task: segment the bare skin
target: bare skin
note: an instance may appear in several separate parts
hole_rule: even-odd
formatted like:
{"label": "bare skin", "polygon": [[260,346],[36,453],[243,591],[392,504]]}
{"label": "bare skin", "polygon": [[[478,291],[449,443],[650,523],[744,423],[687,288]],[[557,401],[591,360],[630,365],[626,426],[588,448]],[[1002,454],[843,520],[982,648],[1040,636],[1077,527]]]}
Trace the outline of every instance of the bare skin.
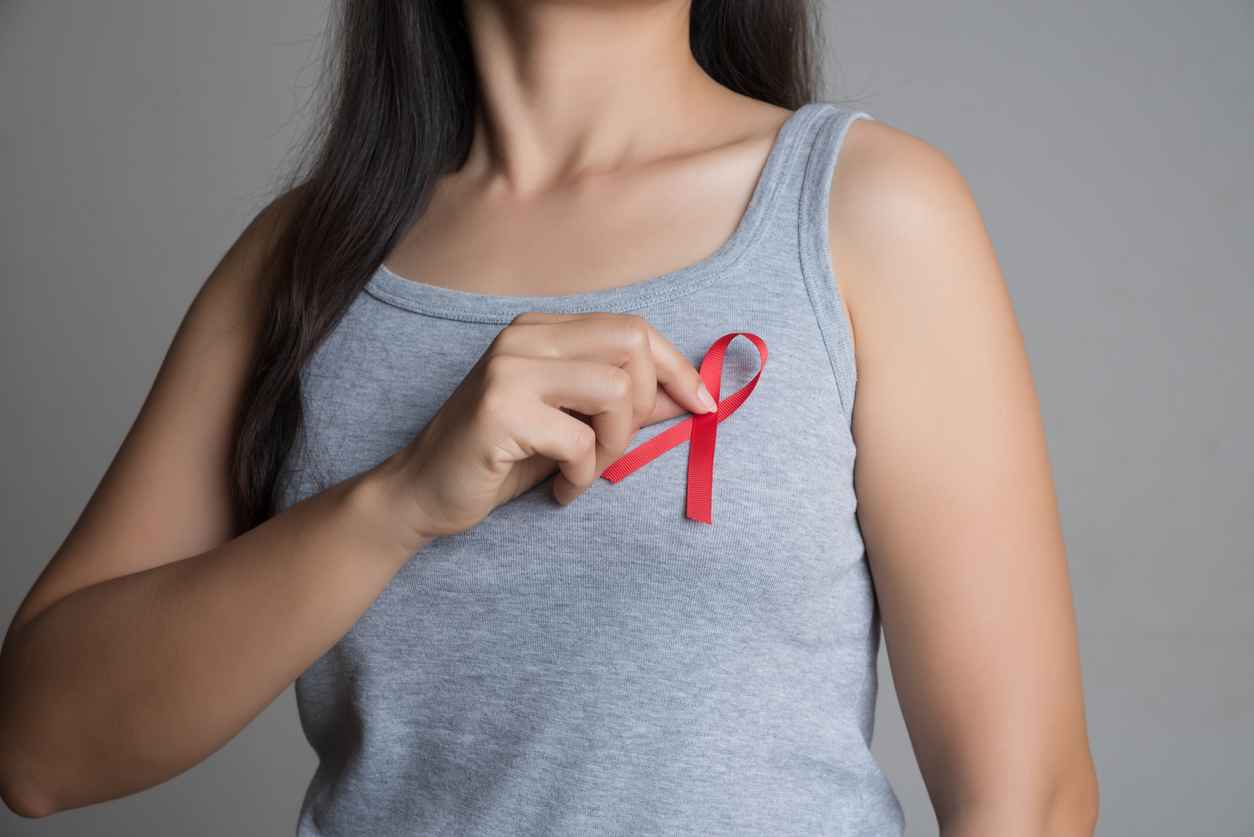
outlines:
{"label": "bare skin", "polygon": [[917,138],[881,122],[858,121],[851,128],[833,179],[829,231],[834,264],[852,321],[859,380],[852,425],[859,452],[855,473],[860,520],[882,612],[885,639],[900,706],[944,836],[1000,835],[1091,835],[1098,815],[1098,787],[1087,735],[1075,622],[1064,547],[1041,416],[1023,340],[992,245],[967,184],[947,156]]}
{"label": "bare skin", "polygon": [[[557,500],[569,503],[623,452],[639,427],[687,412],[709,412],[697,369],[645,320],[627,314],[522,315],[501,331],[453,394],[414,441],[371,470],[303,501],[236,538],[228,529],[224,474],[217,464],[225,454],[223,367],[238,387],[247,295],[257,273],[251,257],[268,222],[268,211],[245,234],[193,304],[135,426],[78,523],[23,603],[10,628],[0,666],[4,799],[17,812],[35,817],[132,793],[176,776],[222,746],[348,630],[403,564],[437,537],[469,529],[495,508],[554,473]],[[186,533],[187,520],[198,520],[201,530]],[[175,457],[170,446],[188,446]]]}
{"label": "bare skin", "polygon": [[[258,266],[285,212],[282,199],[259,214],[208,279],[187,313],[135,423],[78,521],[21,604],[0,652],[0,794],[17,814],[40,816],[136,792],[176,776],[223,746],[346,632],[405,562],[439,535],[462,530],[557,469],[557,497],[570,503],[623,448],[636,426],[704,408],[696,397],[697,371],[645,322],[634,317],[529,315],[506,328],[431,424],[408,446],[373,469],[303,501],[247,533],[231,532],[226,466],[230,425],[255,327]],[[833,262],[854,336],[860,384],[854,413],[859,509],[898,694],[943,835],[1091,835],[1097,812],[1097,787],[1088,745],[1066,562],[1035,391],[1004,281],[966,183],[942,153],[890,125],[855,122],[833,179],[829,220]],[[701,73],[688,50],[684,1],[605,3],[471,1],[467,8],[486,101],[468,165],[442,182],[428,212],[385,260],[397,273],[450,287],[502,295],[570,293],[625,284],[696,261],[713,251],[736,227],[785,110],[729,92]]]}

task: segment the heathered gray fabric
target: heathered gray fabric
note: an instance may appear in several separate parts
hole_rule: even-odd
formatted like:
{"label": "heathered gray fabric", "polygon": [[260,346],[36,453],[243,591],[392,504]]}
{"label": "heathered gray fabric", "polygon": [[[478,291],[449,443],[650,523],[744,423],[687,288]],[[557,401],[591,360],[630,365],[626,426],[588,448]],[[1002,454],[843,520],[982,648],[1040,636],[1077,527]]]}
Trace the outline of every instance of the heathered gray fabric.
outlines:
{"label": "heathered gray fabric", "polygon": [[[341,641],[308,668],[295,684],[302,725],[320,760],[300,812],[297,835],[455,835],[459,837],[707,835],[902,835],[903,809],[869,750],[874,717],[880,620],[855,510],[850,419],[857,377],[826,241],[830,179],[847,126],[866,112],[814,101],[794,112],[780,131],[739,228],[715,254],[680,270],[622,287],[554,297],[486,296],[424,284],[381,269],[305,369],[305,443],[289,460],[285,506],[378,463],[418,434],[508,320],[525,310],[639,312],[697,365],[712,342],[728,331],[752,331],[766,340],[770,357],[754,393],[718,430],[711,526],[685,518],[687,444],[679,445],[616,485],[601,479],[565,509],[550,499],[548,480],[457,536],[439,539],[410,560]],[[758,353],[747,338],[729,345],[722,392],[732,394],[757,371]],[[633,446],[685,417],[640,429]]]}

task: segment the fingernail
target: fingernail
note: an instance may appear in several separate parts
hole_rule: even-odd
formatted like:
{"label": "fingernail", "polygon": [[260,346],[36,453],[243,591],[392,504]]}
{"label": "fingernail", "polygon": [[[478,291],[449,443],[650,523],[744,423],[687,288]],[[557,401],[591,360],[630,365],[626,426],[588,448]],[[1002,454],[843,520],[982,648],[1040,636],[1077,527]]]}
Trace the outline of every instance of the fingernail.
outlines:
{"label": "fingernail", "polygon": [[717,410],[717,405],[715,401],[702,380],[698,388],[698,398],[706,408],[706,412],[712,412]]}

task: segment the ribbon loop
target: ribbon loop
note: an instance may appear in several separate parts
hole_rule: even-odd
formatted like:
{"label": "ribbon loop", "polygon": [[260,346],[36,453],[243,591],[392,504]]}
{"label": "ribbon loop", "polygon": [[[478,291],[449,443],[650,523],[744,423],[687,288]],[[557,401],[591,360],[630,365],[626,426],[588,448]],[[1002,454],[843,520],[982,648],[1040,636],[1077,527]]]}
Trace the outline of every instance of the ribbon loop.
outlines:
{"label": "ribbon loop", "polygon": [[[768,357],[766,344],[759,336],[749,332],[730,332],[713,343],[703,359],[699,370],[703,381],[718,405],[716,412],[693,415],[627,452],[604,470],[600,475],[612,483],[617,483],[639,468],[686,440],[690,440],[687,479],[686,517],[712,525],[712,500],[713,466],[718,424],[735,412],[751,394],[759,379]],[[736,336],[744,336],[757,346],[760,358],[759,369],[749,382],[726,399],[720,400],[722,372],[727,346]]]}

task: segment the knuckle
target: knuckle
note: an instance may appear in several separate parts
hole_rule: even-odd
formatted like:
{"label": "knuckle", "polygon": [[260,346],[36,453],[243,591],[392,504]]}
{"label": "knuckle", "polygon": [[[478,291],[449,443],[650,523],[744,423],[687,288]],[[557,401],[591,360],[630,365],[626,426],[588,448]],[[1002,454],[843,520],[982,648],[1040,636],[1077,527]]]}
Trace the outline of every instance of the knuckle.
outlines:
{"label": "knuckle", "polygon": [[520,329],[516,328],[517,317],[515,321],[505,327],[497,334],[492,343],[491,350],[494,354],[511,354],[516,353],[518,341],[520,336]]}
{"label": "knuckle", "polygon": [[625,398],[631,394],[633,390],[631,373],[622,367],[612,366],[608,378],[608,383],[611,397],[616,400]]}
{"label": "knuckle", "polygon": [[554,358],[560,356],[559,348],[555,341],[560,332],[538,332],[536,326],[553,324],[552,316],[544,312],[529,311],[515,315],[493,340],[493,350],[501,353]]}
{"label": "knuckle", "polygon": [[589,426],[581,423],[581,427],[575,430],[572,444],[574,452],[577,456],[583,456],[595,451],[597,439],[595,430]]}
{"label": "knuckle", "polygon": [[623,314],[622,319],[624,334],[623,338],[626,348],[630,351],[636,351],[648,348],[650,327],[646,320],[639,314]]}

